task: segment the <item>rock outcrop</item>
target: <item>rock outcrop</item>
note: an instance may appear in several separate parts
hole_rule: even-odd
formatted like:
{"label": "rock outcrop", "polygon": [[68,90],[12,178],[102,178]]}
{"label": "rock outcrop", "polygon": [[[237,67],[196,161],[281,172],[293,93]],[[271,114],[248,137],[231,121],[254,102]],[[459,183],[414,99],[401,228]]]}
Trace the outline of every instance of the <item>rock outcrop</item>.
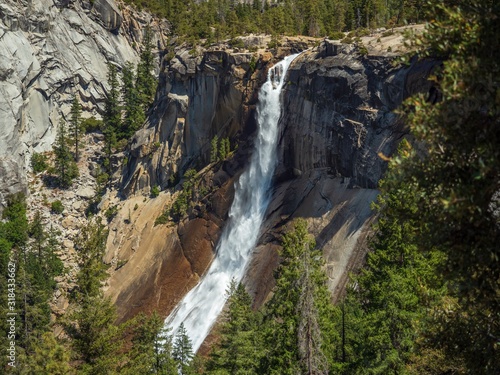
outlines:
{"label": "rock outcrop", "polygon": [[99,115],[103,109],[103,102],[107,88],[107,63],[113,63],[120,67],[126,62],[136,63],[145,24],[151,23],[156,35],[155,39],[161,47],[163,38],[158,31],[167,31],[167,25],[154,20],[147,14],[134,12],[129,8],[124,8],[124,17],[113,0],[80,1],[62,2],[55,0],[4,0],[0,4],[0,165],[13,178],[2,178],[0,185],[0,208],[9,192],[26,191],[26,173],[30,170],[29,159],[33,151],[40,152],[51,150],[59,120],[67,119],[73,95],[78,97],[86,114]]}

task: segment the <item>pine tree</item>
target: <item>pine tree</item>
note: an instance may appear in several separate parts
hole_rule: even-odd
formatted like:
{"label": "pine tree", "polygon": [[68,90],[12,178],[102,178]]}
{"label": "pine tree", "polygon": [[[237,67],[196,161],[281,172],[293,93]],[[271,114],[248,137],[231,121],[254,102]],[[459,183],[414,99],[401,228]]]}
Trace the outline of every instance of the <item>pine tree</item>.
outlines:
{"label": "pine tree", "polygon": [[73,338],[73,344],[75,352],[84,362],[81,367],[79,373],[110,375],[116,373],[122,360],[121,354],[123,326],[115,326],[116,314],[115,308],[109,299],[103,298],[101,294],[97,296],[85,296],[81,302],[80,308],[70,317],[77,323],[67,327]]}
{"label": "pine tree", "polygon": [[251,308],[252,301],[242,284],[238,284],[234,281],[232,281],[227,292],[229,296],[227,303],[227,309],[223,314],[220,332],[220,339],[217,345],[212,350],[207,366],[207,373],[210,374],[257,374],[260,361],[263,354],[262,349],[262,337],[259,333],[260,314],[253,312]]}
{"label": "pine tree", "polygon": [[123,95],[125,113],[122,125],[122,129],[117,137],[121,139],[129,139],[137,129],[141,126],[145,119],[145,114],[141,104],[139,92],[136,86],[136,79],[133,68],[132,63],[127,63],[123,69],[122,74],[122,97]]}
{"label": "pine tree", "polygon": [[177,363],[179,374],[186,375],[189,371],[189,367],[190,363],[193,358],[194,354],[193,354],[191,341],[188,336],[185,328],[183,323],[181,323],[176,334],[172,352],[173,357]]}
{"label": "pine tree", "polygon": [[134,320],[132,324],[133,336],[131,349],[127,354],[128,362],[121,373],[130,375],[152,373],[152,374],[173,375],[177,375],[177,367],[175,361],[172,356],[172,338],[164,327],[164,322],[155,311],[149,318],[143,314],[138,315]]}
{"label": "pine tree", "polygon": [[211,143],[210,162],[213,163],[218,161],[218,147],[219,139],[217,135],[216,135],[212,138]]}
{"label": "pine tree", "polygon": [[102,260],[106,247],[106,242],[108,233],[100,219],[91,222],[81,230],[81,232],[75,243],[75,248],[78,252],[80,256],[80,270],[77,276],[77,281],[78,287],[77,296],[80,300],[84,297],[92,297],[100,295],[101,281],[106,277],[105,266]]}
{"label": "pine tree", "polygon": [[59,125],[58,132],[55,145],[54,144],[55,164],[55,170],[58,180],[60,186],[67,189],[72,183],[74,179],[78,176],[78,168],[71,154],[68,143],[69,140],[67,134],[65,123],[61,122]]}
{"label": "pine tree", "polygon": [[152,31],[149,25],[148,25],[145,30],[143,42],[143,49],[140,55],[140,61],[137,70],[137,75],[136,88],[138,92],[141,105],[144,113],[147,111],[154,98],[157,83],[155,78],[152,73],[154,69],[154,56],[152,52],[153,48],[152,39]]}
{"label": "pine tree", "polygon": [[411,99],[405,109],[409,116],[408,120],[414,136],[426,146],[425,155],[411,148],[406,150],[406,155],[394,158],[386,187],[388,192],[396,192],[409,181],[415,182],[413,188],[417,195],[416,207],[413,213],[402,215],[396,212],[394,217],[402,222],[412,219],[417,223],[417,243],[419,250],[427,253],[437,248],[446,253],[446,259],[438,273],[448,285],[448,296],[432,311],[434,320],[425,337],[425,341],[431,349],[444,351],[449,359],[465,361],[467,373],[495,374],[500,373],[500,320],[497,315],[500,310],[499,284],[500,274],[500,240],[498,188],[500,184],[500,148],[500,104],[498,91],[500,72],[499,24],[500,4],[496,1],[460,1],[435,3],[432,10],[433,18],[426,32],[414,42],[420,46],[419,56],[440,56],[445,60],[436,80],[443,99],[434,104],[423,95]]}
{"label": "pine tree", "polygon": [[111,157],[117,141],[117,133],[121,127],[121,111],[119,99],[119,86],[116,66],[110,63],[108,66],[108,82],[109,88],[105,102],[105,112],[103,118],[103,132],[105,139],[105,149],[106,157],[105,166],[110,177],[112,174]]}
{"label": "pine tree", "polygon": [[70,120],[70,129],[69,129],[71,136],[71,140],[74,145],[75,149],[75,160],[79,161],[80,156],[81,138],[82,134],[81,111],[81,106],[76,96],[75,96],[73,100],[70,115],[71,115]]}
{"label": "pine tree", "polygon": [[335,354],[340,344],[340,336],[336,324],[340,319],[339,310],[330,303],[330,293],[326,285],[326,277],[322,269],[321,254],[316,250],[314,241],[307,232],[307,223],[303,220],[297,220],[294,224],[293,230],[289,231],[283,236],[281,257],[282,261],[278,270],[275,292],[265,311],[264,346],[267,352],[261,363],[260,373],[277,374],[296,374],[301,372],[312,373],[325,373],[335,368],[338,362]]}
{"label": "pine tree", "polygon": [[67,375],[72,373],[71,368],[69,364],[70,360],[70,354],[67,348],[58,343],[52,332],[45,332],[40,338],[36,340],[33,346],[33,354],[30,356],[28,361],[30,374],[45,375]]}

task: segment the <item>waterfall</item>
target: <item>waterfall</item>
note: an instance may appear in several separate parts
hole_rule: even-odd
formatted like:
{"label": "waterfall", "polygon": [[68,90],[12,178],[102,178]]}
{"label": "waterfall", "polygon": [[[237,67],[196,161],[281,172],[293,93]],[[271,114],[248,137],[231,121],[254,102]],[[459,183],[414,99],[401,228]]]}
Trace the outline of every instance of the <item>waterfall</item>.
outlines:
{"label": "waterfall", "polygon": [[225,292],[232,279],[240,282],[244,276],[245,270],[260,233],[260,229],[269,201],[269,190],[276,163],[276,151],[278,124],[281,113],[280,95],[288,67],[298,54],[287,57],[269,70],[267,80],[260,90],[257,108],[258,132],[249,166],[236,183],[234,200],[229,212],[229,218],[216,248],[216,255],[208,271],[197,286],[186,295],[166,320],[167,327],[172,329],[171,333],[175,334],[182,321],[192,342],[194,353],[198,350],[224,306],[227,297]]}

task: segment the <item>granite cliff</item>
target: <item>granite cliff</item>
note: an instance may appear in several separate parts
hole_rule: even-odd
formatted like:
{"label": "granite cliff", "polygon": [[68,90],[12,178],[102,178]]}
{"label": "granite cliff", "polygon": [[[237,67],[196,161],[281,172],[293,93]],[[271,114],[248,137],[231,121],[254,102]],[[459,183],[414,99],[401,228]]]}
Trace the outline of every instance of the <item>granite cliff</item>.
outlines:
{"label": "granite cliff", "polygon": [[155,41],[160,48],[164,43],[164,35],[168,30],[168,24],[154,19],[149,14],[136,12],[127,7],[118,8],[114,0],[76,1],[42,0],[22,1],[5,0],[0,3],[0,123],[1,127],[0,142],[0,209],[7,195],[20,191],[28,192],[26,174],[30,170],[29,159],[33,151],[42,152],[51,150],[59,120],[67,118],[73,96],[78,96],[86,116],[102,114],[104,97],[107,89],[107,63],[113,63],[120,67],[128,61],[136,64],[145,26],[151,24],[156,36]]}

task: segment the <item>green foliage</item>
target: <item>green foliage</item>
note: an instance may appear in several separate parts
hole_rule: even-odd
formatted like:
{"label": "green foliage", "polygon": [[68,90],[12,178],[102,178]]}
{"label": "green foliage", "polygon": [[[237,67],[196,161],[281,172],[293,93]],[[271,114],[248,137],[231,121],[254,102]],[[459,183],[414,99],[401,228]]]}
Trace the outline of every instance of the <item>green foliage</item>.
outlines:
{"label": "green foliage", "polygon": [[182,322],[179,327],[173,344],[172,355],[173,359],[177,362],[178,373],[181,375],[185,375],[189,373],[191,360],[193,359],[194,355],[192,348],[191,340],[189,338],[186,330]]}
{"label": "green foliage", "polygon": [[34,152],[31,157],[31,165],[34,173],[39,173],[45,171],[48,167],[49,165],[47,156],[43,154]]}
{"label": "green foliage", "polygon": [[90,117],[83,120],[82,119],[81,127],[83,132],[90,133],[95,132],[103,130],[103,122],[102,120],[98,120],[94,117]]}
{"label": "green foliage", "polygon": [[136,76],[134,72],[132,64],[129,61],[122,70],[122,93],[125,112],[121,130],[118,135],[118,138],[127,139],[131,137],[139,128],[145,120],[145,110],[142,103],[139,88],[136,84]]}
{"label": "green foliage", "polygon": [[24,194],[19,193],[9,196],[7,199],[7,205],[2,214],[2,218],[6,221],[1,223],[0,230],[1,238],[5,239],[11,245],[9,246],[19,248],[26,244],[28,236],[27,237],[28,227],[28,221],[26,217],[26,203]]}
{"label": "green foliage", "polygon": [[219,139],[217,135],[216,135],[212,138],[211,143],[210,162],[213,163],[218,161],[218,147]]}
{"label": "green foliage", "polygon": [[334,32],[329,35],[329,39],[336,40],[340,40],[344,38],[345,36],[346,35],[342,32]]}
{"label": "green foliage", "polygon": [[121,128],[121,111],[119,99],[120,94],[119,91],[119,86],[116,66],[110,63],[108,66],[108,83],[109,89],[105,101],[105,111],[103,117],[103,126],[102,130],[105,140],[105,149],[106,159],[105,166],[107,169],[107,173],[111,176],[113,172],[111,169],[111,156],[115,147],[117,146],[117,134]]}
{"label": "green foliage", "polygon": [[115,325],[116,315],[115,309],[109,299],[105,299],[101,296],[87,296],[83,297],[78,310],[72,314],[72,319],[77,324],[67,327],[71,334],[73,339],[72,343],[76,355],[84,361],[79,368],[77,373],[88,374],[115,374],[122,360],[122,356],[120,352],[122,345],[122,332],[124,327]]}
{"label": "green foliage", "polygon": [[225,310],[221,319],[222,323],[219,331],[220,339],[217,346],[213,349],[206,366],[206,374],[257,374],[259,364],[263,354],[262,349],[262,337],[259,331],[259,326],[261,323],[260,314],[253,312],[251,308],[252,301],[242,284],[238,284],[232,281],[227,292],[229,297],[227,303],[227,310]]}
{"label": "green foliage", "polygon": [[225,160],[229,155],[231,151],[230,147],[230,143],[229,138],[225,138],[221,139],[219,147],[219,160]]}
{"label": "green foliage", "polygon": [[[173,204],[169,211],[170,216],[174,221],[178,221],[186,214],[191,202],[195,201],[194,200],[195,192],[195,186],[197,178],[197,173],[195,169],[188,169],[184,175],[184,180],[182,186],[182,190]],[[156,223],[161,224],[165,223],[166,218],[162,218],[163,215],[156,220],[160,220]]]}
{"label": "green foliage", "polygon": [[[205,39],[208,45],[228,38],[235,49],[244,47],[237,36],[260,32],[277,35],[307,35],[317,37],[332,35],[337,32],[363,28],[364,30],[389,25],[394,26],[412,22],[417,23],[425,19],[425,2],[418,0],[405,1],[399,0],[297,0],[238,2],[231,0],[211,0],[201,1],[169,0],[165,2],[128,0],[140,7],[144,7],[168,19],[172,25],[172,33],[182,37],[177,40],[178,45],[186,41],[193,47],[198,40]],[[269,48],[277,48],[279,43],[277,38],[270,43]]]}
{"label": "green foliage", "polygon": [[500,4],[492,1],[457,1],[449,5],[440,3],[433,6],[434,17],[423,36],[414,40],[421,56],[440,56],[446,59],[436,78],[442,97],[440,102],[433,104],[421,96],[409,100],[405,109],[414,136],[428,147],[424,156],[409,148],[405,156],[392,160],[393,170],[388,177],[387,189],[398,190],[404,181],[413,181],[418,197],[415,215],[419,222],[417,243],[421,251],[429,252],[434,248],[440,249],[448,255],[439,272],[449,287],[449,295],[433,312],[432,328],[425,335],[429,348],[445,351],[447,357],[464,362],[468,373],[494,374],[500,372],[500,357],[498,341],[500,334],[500,297],[498,281],[500,277],[499,248],[500,233],[497,195],[500,178],[498,167],[500,160],[498,144],[500,137],[499,116],[500,112],[499,89],[500,85],[499,26],[495,19],[500,16]]}
{"label": "green foliage", "polygon": [[139,102],[144,114],[151,104],[154,97],[157,84],[156,80],[152,73],[154,69],[154,57],[152,51],[153,46],[152,43],[152,33],[151,29],[148,25],[145,29],[143,44],[143,48],[140,55],[140,61],[137,69],[136,88],[139,98]]}
{"label": "green foliage", "polygon": [[275,293],[266,310],[264,342],[266,353],[262,361],[261,373],[278,374],[294,374],[301,371],[308,373],[326,373],[328,367],[334,368],[337,359],[335,355],[339,342],[338,328],[334,324],[339,313],[331,304],[325,276],[321,269],[321,256],[315,249],[314,240],[310,238],[307,229],[307,223],[303,220],[297,220],[293,230],[283,236],[282,261],[278,270]]}
{"label": "green foliage", "polygon": [[[26,215],[26,207],[25,198],[21,193],[9,197],[3,215],[4,221],[0,222],[0,265],[5,271],[0,277],[0,313],[5,316],[10,312],[16,312],[17,332],[16,340],[17,350],[17,367],[23,371],[29,368],[28,358],[31,359],[34,351],[37,347],[38,338],[49,330],[50,310],[48,302],[52,295],[56,284],[53,278],[62,273],[62,264],[55,254],[58,246],[56,235],[53,231],[46,232],[40,212],[35,213],[33,221],[29,224]],[[13,289],[15,293],[15,305],[7,305],[7,299],[8,293],[12,293]],[[15,286],[10,285],[13,280],[7,281],[10,277],[7,265],[11,261],[9,269],[11,273],[14,264]],[[9,341],[6,335],[0,335],[0,344],[9,347]],[[7,320],[1,320],[0,327],[3,332],[7,332]],[[5,369],[7,356],[1,356],[0,365]],[[15,310],[6,310],[11,306]]]}
{"label": "green foliage", "polygon": [[55,161],[54,170],[58,179],[58,183],[62,188],[66,188],[70,187],[74,179],[79,176],[78,168],[69,149],[69,140],[65,125],[62,121],[59,125],[58,132],[54,147]]}
{"label": "green foliage", "polygon": [[82,300],[83,298],[99,296],[100,292],[101,281],[106,277],[105,266],[102,261],[106,247],[106,243],[108,232],[99,219],[90,222],[87,226],[83,227],[78,238],[75,242],[75,248],[78,252],[80,256],[80,270],[77,276],[78,289],[75,296],[78,301]]}
{"label": "green foliage", "polygon": [[76,96],[75,96],[73,100],[70,115],[70,121],[69,125],[70,139],[72,144],[74,145],[75,149],[74,156],[75,154],[75,160],[78,161],[80,157],[81,138],[81,134],[83,130],[82,126],[81,113],[81,106]]}
{"label": "green foliage", "polygon": [[159,186],[157,185],[156,185],[151,188],[151,196],[152,198],[156,198],[159,195],[160,191],[161,191]]}
{"label": "green foliage", "polygon": [[70,353],[67,348],[61,345],[55,338],[52,332],[45,332],[40,338],[36,340],[33,346],[33,355],[29,357],[29,366],[31,373],[43,375],[67,375],[72,373],[71,368],[69,365],[70,357]]}
{"label": "green foliage", "polygon": [[127,354],[128,361],[120,373],[133,375],[138,374],[168,374],[175,375],[177,371],[176,363],[171,354],[173,349],[172,340],[164,326],[164,321],[155,311],[150,317],[140,314],[131,323],[133,336],[131,349]]}
{"label": "green foliage", "polygon": [[108,223],[112,221],[115,216],[117,215],[118,211],[118,206],[116,205],[110,205],[107,209],[104,214],[108,222]]}
{"label": "green foliage", "polygon": [[64,211],[64,207],[61,201],[60,200],[56,200],[51,203],[51,212],[55,214],[60,214]]}

